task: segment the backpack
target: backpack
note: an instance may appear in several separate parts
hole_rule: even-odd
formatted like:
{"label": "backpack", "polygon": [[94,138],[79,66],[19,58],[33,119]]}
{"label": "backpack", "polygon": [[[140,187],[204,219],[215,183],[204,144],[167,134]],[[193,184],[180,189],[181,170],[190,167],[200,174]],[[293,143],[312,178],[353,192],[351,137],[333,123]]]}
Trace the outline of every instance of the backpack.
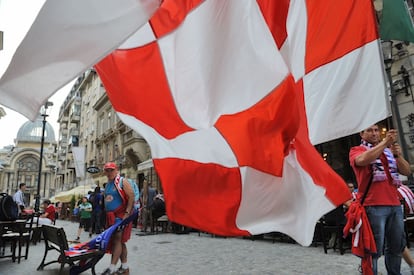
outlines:
{"label": "backpack", "polygon": [[18,216],[18,206],[13,199],[14,198],[6,193],[0,193],[0,220],[3,221],[13,221],[17,220]]}
{"label": "backpack", "polygon": [[[132,189],[133,189],[134,195],[134,210],[135,210],[139,209],[140,205],[139,198],[139,190],[135,180],[131,179],[127,179],[130,184]],[[123,179],[125,178],[121,177],[119,181],[119,186],[115,185],[118,191],[121,196],[123,202],[127,202],[125,201],[127,200],[125,192],[122,187]]]}
{"label": "backpack", "polygon": [[134,209],[136,210],[140,208],[140,196],[139,189],[137,185],[135,180],[131,179],[128,179],[128,181],[130,184],[134,192]]}

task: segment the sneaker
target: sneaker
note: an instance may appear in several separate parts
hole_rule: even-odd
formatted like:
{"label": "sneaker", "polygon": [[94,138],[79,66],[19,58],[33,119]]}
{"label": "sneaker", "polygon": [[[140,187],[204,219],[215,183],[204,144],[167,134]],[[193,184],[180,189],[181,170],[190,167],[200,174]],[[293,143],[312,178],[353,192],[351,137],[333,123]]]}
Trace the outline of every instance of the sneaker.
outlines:
{"label": "sneaker", "polygon": [[103,275],[116,275],[117,274],[116,270],[115,272],[110,272],[112,271],[108,268],[102,273],[100,274]]}
{"label": "sneaker", "polygon": [[123,269],[125,268],[120,267],[117,272],[116,274],[121,275],[119,274],[129,275],[129,268]]}

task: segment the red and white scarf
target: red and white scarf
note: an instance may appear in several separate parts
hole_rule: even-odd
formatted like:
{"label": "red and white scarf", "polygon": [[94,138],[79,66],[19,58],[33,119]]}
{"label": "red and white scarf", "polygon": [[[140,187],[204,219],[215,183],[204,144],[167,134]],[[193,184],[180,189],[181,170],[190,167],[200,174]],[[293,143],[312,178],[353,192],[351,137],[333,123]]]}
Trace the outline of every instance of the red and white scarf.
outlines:
{"label": "red and white scarf", "polygon": [[[393,155],[392,151],[388,148],[384,148],[384,153],[387,159],[388,164],[388,168],[393,181],[392,183],[398,187],[401,186],[401,180],[400,180],[397,166],[397,162]],[[372,162],[371,163],[372,170],[373,174],[373,180],[371,181],[376,182],[383,181],[387,180],[387,174],[385,170],[385,168],[379,156],[377,159]],[[363,146],[368,150],[370,150],[373,146],[373,145],[364,140],[361,140],[361,146]]]}

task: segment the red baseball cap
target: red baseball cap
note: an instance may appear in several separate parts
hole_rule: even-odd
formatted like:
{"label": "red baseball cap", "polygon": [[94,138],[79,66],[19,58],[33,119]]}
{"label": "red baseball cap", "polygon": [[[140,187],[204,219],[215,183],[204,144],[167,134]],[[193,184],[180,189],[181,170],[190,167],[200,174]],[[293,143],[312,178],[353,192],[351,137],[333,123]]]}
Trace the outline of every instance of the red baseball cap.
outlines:
{"label": "red baseball cap", "polygon": [[105,170],[108,169],[117,169],[117,165],[113,162],[109,162],[105,164],[103,169]]}

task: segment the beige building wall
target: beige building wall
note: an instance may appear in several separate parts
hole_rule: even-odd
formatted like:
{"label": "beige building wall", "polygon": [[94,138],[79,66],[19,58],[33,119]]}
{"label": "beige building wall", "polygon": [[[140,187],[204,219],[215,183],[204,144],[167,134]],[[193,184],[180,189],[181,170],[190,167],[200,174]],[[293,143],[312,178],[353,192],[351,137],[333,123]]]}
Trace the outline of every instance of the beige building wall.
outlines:
{"label": "beige building wall", "polygon": [[[138,180],[138,172],[137,168],[138,164],[151,158],[149,146],[145,140],[137,133],[122,123],[113,108],[107,96],[104,88],[97,74],[92,68],[80,76],[73,87],[64,104],[61,108],[59,119],[60,128],[58,149],[59,169],[56,180],[56,184],[60,190],[67,190],[72,188],[77,185],[85,184],[93,187],[98,186],[102,187],[107,180],[102,171],[103,164],[111,160],[119,166],[120,172],[129,178]],[[78,143],[76,146],[85,148],[85,156],[83,166],[86,171],[88,167],[97,167],[102,170],[94,175],[87,172],[81,179],[73,168],[75,160],[72,152],[75,145],[72,138],[75,132],[78,136]],[[74,121],[70,111],[77,108],[72,106],[79,103],[80,116]]]}

